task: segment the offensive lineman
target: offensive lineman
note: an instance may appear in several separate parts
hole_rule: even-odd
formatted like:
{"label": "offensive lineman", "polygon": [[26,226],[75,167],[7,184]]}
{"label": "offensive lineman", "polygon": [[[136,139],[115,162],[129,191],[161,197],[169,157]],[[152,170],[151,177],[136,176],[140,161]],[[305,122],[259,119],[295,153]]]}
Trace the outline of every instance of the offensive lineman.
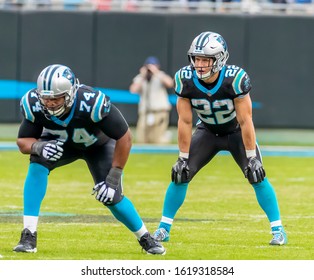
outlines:
{"label": "offensive lineman", "polygon": [[149,254],[165,254],[165,248],[152,238],[132,203],[123,193],[123,189],[121,177],[132,145],[131,134],[127,123],[122,115],[105,94],[88,86],[79,83],[71,69],[63,65],[56,64],[47,66],[40,74],[37,80],[37,88],[28,91],[21,99],[21,110],[24,117],[18,133],[17,145],[23,154],[30,154],[30,164],[24,186],[24,213],[23,220],[24,226],[19,243],[13,250],[17,252],[37,252],[37,226],[41,203],[46,193],[48,176],[53,169],[70,163],[78,159],[85,159],[95,184],[93,191],[97,200],[107,207],[117,219],[133,232],[142,248]]}
{"label": "offensive lineman", "polygon": [[[272,234],[270,245],[282,245],[287,243],[287,237],[281,222],[279,207],[274,189],[266,177],[259,148],[256,142],[255,130],[252,119],[252,105],[250,96],[251,84],[249,77],[245,71],[236,65],[225,65],[229,55],[227,45],[222,36],[213,32],[203,32],[194,39],[188,51],[190,66],[183,67],[175,75],[175,91],[178,96],[177,104],[178,120],[178,144],[180,153],[177,162],[173,165],[171,174],[172,180],[166,191],[161,221],[158,228],[154,234],[154,238],[159,241],[168,241],[170,237],[170,230],[175,216],[185,199],[189,183],[201,168],[211,161],[216,154],[223,149],[229,151],[255,191],[257,200],[269,220]],[[192,136],[192,108],[196,111],[199,119],[194,133]]]}

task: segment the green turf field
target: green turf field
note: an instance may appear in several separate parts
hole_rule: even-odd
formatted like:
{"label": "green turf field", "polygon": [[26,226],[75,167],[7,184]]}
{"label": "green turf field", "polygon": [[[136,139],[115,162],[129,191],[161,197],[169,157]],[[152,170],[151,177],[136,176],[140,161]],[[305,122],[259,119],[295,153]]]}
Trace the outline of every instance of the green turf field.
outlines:
{"label": "green turf field", "polygon": [[[280,247],[272,247],[267,244],[271,238],[269,224],[264,214],[257,204],[253,190],[229,156],[218,156],[196,176],[190,186],[185,203],[178,213],[172,229],[170,242],[164,244],[167,250],[166,256],[150,256],[143,253],[134,236],[124,226],[113,219],[109,211],[91,196],[93,184],[85,163],[81,160],[52,172],[49,179],[49,187],[41,209],[42,214],[38,230],[38,253],[32,254],[12,253],[12,248],[18,242],[22,225],[23,184],[28,164],[28,157],[16,151],[0,151],[0,183],[1,197],[0,220],[0,254],[3,260],[157,260],[314,260],[313,188],[314,176],[313,170],[314,158],[280,157],[264,157],[264,163],[268,176],[275,187],[281,208],[282,220],[288,234],[289,245]],[[155,231],[160,218],[164,194],[169,181],[171,167],[176,159],[176,154],[131,154],[125,171],[124,184],[124,193],[132,200],[150,231]]]}

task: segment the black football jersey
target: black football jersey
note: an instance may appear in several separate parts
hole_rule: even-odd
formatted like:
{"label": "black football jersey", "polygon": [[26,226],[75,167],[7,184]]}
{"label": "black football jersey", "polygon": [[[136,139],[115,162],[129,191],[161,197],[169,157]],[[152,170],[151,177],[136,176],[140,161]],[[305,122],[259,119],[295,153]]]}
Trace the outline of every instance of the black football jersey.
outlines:
{"label": "black football jersey", "polygon": [[[118,110],[112,105],[108,96],[101,92],[85,85],[80,85],[76,93],[74,102],[69,112],[60,119],[54,116],[46,117],[42,109],[35,89],[30,90],[22,98],[20,104],[21,111],[27,123],[23,130],[22,124],[19,133],[19,138],[28,137],[40,138],[49,140],[54,139],[58,139],[66,143],[65,144],[77,149],[83,150],[93,145],[100,145],[108,141],[109,137],[116,139],[122,136],[126,132],[128,125]],[[115,119],[109,115],[119,116]],[[115,115],[112,111],[116,111]]]}
{"label": "black football jersey", "polygon": [[182,67],[175,75],[175,91],[178,96],[189,99],[192,107],[196,112],[199,119],[198,124],[202,123],[210,130],[214,133],[221,134],[227,134],[237,130],[239,127],[236,117],[236,113],[234,103],[234,99],[248,94],[251,88],[251,84],[250,79],[246,72],[241,68],[235,65],[225,65],[220,72],[218,78],[214,84],[207,84],[198,78],[194,69],[190,66]]}

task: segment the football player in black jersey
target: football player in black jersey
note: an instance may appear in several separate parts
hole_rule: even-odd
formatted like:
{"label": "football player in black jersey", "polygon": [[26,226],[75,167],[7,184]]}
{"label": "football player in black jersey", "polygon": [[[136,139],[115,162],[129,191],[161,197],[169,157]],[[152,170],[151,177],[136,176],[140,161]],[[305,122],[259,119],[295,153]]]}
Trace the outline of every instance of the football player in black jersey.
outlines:
{"label": "football player in black jersey", "polygon": [[[222,36],[213,32],[203,32],[194,39],[188,51],[190,65],[182,68],[175,74],[175,91],[178,96],[177,102],[178,122],[178,134],[179,158],[172,168],[172,180],[166,192],[161,221],[158,228],[154,234],[154,238],[159,241],[169,241],[170,231],[175,215],[184,201],[189,183],[201,168],[208,164],[219,151],[224,150],[229,151],[255,191],[258,203],[265,213],[269,221],[273,237],[270,242],[271,245],[282,245],[287,243],[287,237],[282,224],[276,196],[274,189],[266,177],[259,148],[256,142],[255,130],[252,119],[252,104],[250,96],[251,84],[248,74],[241,68],[235,65],[225,65],[229,55],[226,42]],[[195,131],[192,136],[192,112],[194,108],[199,118]]]}
{"label": "football player in black jersey", "polygon": [[22,154],[30,154],[30,164],[24,187],[24,214],[23,218],[24,226],[19,243],[13,250],[17,252],[37,252],[37,226],[40,207],[46,193],[48,176],[53,169],[71,163],[78,159],[82,159],[86,162],[95,184],[93,191],[97,200],[107,207],[117,219],[133,232],[144,250],[150,254],[164,254],[165,250],[161,244],[152,238],[132,203],[123,193],[123,189],[121,177],[132,145],[131,134],[127,123],[121,113],[110,101],[109,97],[100,91],[79,82],[70,68],[63,65],[56,64],[49,66],[42,70],[37,80],[37,88],[28,91],[21,99],[21,108],[23,119],[18,134],[17,144]]}

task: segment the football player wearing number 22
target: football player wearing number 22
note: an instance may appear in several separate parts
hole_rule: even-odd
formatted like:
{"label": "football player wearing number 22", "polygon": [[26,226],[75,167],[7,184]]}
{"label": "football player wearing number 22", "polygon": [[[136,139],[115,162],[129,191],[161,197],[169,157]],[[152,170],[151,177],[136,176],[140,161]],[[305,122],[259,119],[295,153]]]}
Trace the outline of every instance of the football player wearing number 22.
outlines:
{"label": "football player wearing number 22", "polygon": [[[287,243],[287,236],[282,224],[276,195],[273,187],[267,178],[263,165],[260,151],[256,142],[256,138],[252,115],[252,104],[250,96],[251,84],[248,74],[241,68],[235,65],[225,65],[229,55],[226,42],[220,34],[213,32],[202,32],[193,40],[188,53],[190,65],[182,68],[175,74],[175,91],[178,97],[177,101],[178,123],[178,136],[179,156],[171,171],[172,180],[165,194],[162,216],[158,229],[154,232],[154,238],[159,241],[168,241],[170,237],[170,230],[175,216],[185,199],[189,183],[201,168],[208,164],[219,151],[224,150],[229,151],[237,164],[254,189],[258,203],[269,219],[272,237],[269,245],[283,245]],[[192,136],[192,112],[194,108],[199,118],[195,131]]]}
{"label": "football player wearing number 22", "polygon": [[[37,227],[41,204],[45,196],[50,172],[54,169],[71,163],[81,158],[86,162],[95,184],[92,191],[98,201],[110,210],[114,217],[128,228],[136,237],[143,250],[150,254],[165,254],[165,249],[161,244],[153,239],[131,201],[123,193],[122,176],[130,151],[132,143],[130,130],[127,123],[121,113],[110,101],[109,97],[100,91],[80,83],[70,68],[59,64],[53,64],[43,69],[37,79],[37,87],[27,92],[21,99],[21,108],[23,119],[18,134],[17,144],[22,154],[30,154],[30,163],[24,186],[24,210],[23,221],[24,225],[19,243],[12,249],[16,252],[37,252]],[[106,241],[102,245],[105,251]]]}

